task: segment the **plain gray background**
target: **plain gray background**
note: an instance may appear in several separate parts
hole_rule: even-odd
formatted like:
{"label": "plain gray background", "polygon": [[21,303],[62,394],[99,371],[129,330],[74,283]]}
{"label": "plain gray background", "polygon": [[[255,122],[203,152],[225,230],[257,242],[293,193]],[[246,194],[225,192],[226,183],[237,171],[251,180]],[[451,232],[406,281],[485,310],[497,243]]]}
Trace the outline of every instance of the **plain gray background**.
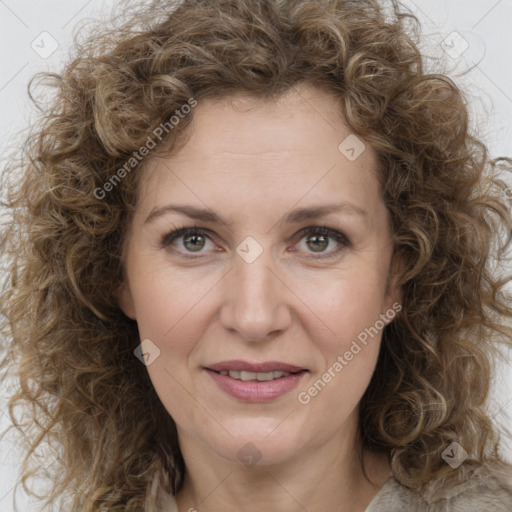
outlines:
{"label": "plain gray background", "polygon": [[[424,34],[423,51],[434,60],[440,57],[444,58],[447,73],[467,91],[467,96],[471,103],[472,125],[488,145],[492,157],[512,155],[512,73],[510,52],[512,48],[512,0],[407,0],[403,2],[421,19]],[[78,23],[86,19],[108,16],[114,2],[94,0],[0,0],[0,59],[1,63],[0,84],[0,169],[7,150],[21,143],[15,132],[30,122],[33,108],[29,103],[26,88],[28,81],[35,72],[43,70],[59,71],[62,64],[67,58],[73,31]],[[7,438],[0,445],[0,511],[12,512],[12,489],[16,479],[20,457]],[[495,421],[502,424],[512,413],[512,364],[501,367],[495,381],[490,407]],[[0,428],[4,429],[8,422],[2,397],[0,404]],[[36,510],[19,492],[18,501],[21,510]],[[505,455],[512,463],[512,447],[509,439],[506,445]],[[471,70],[466,76],[458,76],[462,71]]]}

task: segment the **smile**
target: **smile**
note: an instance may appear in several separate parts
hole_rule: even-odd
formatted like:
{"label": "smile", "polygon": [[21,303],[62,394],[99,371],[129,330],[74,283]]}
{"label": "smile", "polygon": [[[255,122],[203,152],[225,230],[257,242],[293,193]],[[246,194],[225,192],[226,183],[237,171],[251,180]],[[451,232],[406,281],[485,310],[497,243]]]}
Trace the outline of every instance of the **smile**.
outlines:
{"label": "smile", "polygon": [[224,370],[218,373],[222,374],[220,375],[228,376],[233,379],[245,381],[269,381],[277,379],[291,375],[291,373],[282,371],[260,372],[257,373],[248,371]]}
{"label": "smile", "polygon": [[263,363],[249,363],[241,361],[230,361],[228,362],[220,363],[203,368],[213,380],[219,389],[225,394],[242,401],[255,403],[271,401],[283,396],[293,390],[309,371],[298,366],[282,363],[271,362]]}

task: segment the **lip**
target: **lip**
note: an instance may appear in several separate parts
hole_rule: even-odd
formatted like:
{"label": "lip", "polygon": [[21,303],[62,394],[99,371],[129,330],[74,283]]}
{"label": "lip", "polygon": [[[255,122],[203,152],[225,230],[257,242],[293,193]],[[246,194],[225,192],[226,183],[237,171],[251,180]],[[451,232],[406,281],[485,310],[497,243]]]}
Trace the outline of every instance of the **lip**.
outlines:
{"label": "lip", "polygon": [[306,369],[302,367],[281,362],[271,361],[259,363],[252,363],[241,360],[232,360],[230,361],[225,361],[210,365],[204,368],[217,372],[233,370],[238,371],[248,371],[257,373],[261,373],[273,371],[283,371],[292,373],[301,371]]}
{"label": "lip", "polygon": [[[304,368],[289,364],[276,362],[250,363],[242,361],[227,361],[204,367],[204,369],[220,389],[231,397],[247,402],[257,403],[268,402],[276,399],[284,395],[297,387],[302,378],[309,372]],[[262,372],[276,371],[295,372],[288,376],[269,381],[243,381],[216,373],[224,370],[248,371],[257,373]]]}

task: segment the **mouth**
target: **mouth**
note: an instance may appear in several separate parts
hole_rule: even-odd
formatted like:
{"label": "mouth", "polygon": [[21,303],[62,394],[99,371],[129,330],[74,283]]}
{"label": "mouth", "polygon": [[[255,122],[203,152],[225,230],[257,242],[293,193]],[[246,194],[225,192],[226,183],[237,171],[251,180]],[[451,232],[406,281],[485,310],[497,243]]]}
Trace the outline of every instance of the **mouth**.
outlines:
{"label": "mouth", "polygon": [[228,361],[208,366],[204,368],[221,390],[233,397],[246,402],[265,402],[273,400],[287,393],[296,387],[308,370],[299,366],[278,362],[250,363],[242,361]]}
{"label": "mouth", "polygon": [[302,370],[297,372],[272,371],[268,372],[256,372],[246,371],[228,370],[224,370],[217,373],[224,376],[228,376],[233,379],[247,382],[254,381],[262,382],[266,381],[270,381],[290,376],[290,375],[299,373],[306,370]]}

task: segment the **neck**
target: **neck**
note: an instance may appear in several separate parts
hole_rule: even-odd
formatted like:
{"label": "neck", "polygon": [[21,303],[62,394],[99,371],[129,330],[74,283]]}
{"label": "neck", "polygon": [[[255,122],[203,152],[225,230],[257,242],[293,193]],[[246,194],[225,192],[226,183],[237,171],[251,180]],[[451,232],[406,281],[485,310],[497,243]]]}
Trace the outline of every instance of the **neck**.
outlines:
{"label": "neck", "polygon": [[196,511],[201,512],[235,511],[258,512],[262,510],[279,510],[283,512],[318,512],[329,510],[340,512],[363,512],[391,475],[390,467],[386,456],[366,453],[364,459],[366,472],[371,482],[366,479],[362,470],[357,443],[344,442],[337,435],[323,444],[301,451],[293,459],[276,464],[247,467],[237,461],[227,460],[214,453],[197,450],[197,445],[182,438],[180,443],[187,468],[182,490],[177,494],[176,499],[180,512]]}

